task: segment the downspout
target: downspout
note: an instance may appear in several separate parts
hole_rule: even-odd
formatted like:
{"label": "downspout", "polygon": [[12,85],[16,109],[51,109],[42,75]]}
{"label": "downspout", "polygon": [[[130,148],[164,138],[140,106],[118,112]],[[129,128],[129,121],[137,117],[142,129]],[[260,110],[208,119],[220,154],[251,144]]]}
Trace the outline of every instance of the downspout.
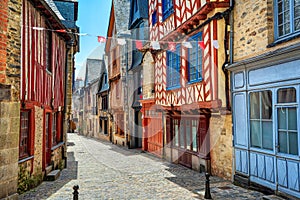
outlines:
{"label": "downspout", "polygon": [[[233,16],[234,0],[230,0],[230,6],[231,10],[229,22],[230,26],[230,36],[229,52],[229,56],[230,58],[229,63],[230,65],[233,64],[233,38],[234,40],[233,31],[233,25],[234,21],[233,20]],[[231,178],[234,183],[234,177],[233,179],[235,172],[235,158],[234,141],[234,136],[233,115],[231,115],[232,123],[232,157],[232,178]],[[231,92],[230,91],[231,99],[233,99],[232,96]],[[232,83],[231,86],[232,88]]]}
{"label": "downspout", "polygon": [[229,62],[227,53],[228,49],[227,48],[227,42],[228,42],[226,38],[228,30],[227,23],[228,18],[224,17],[225,23],[225,33],[224,46],[224,50],[226,55],[224,64],[222,66],[222,70],[224,74],[225,78],[225,86],[226,104],[226,109],[227,111],[231,111],[230,96],[230,83],[229,85],[230,80],[229,73],[227,69],[226,68],[228,65],[233,63],[233,18],[232,13],[234,5],[234,0],[230,0],[230,5],[229,12],[230,10],[229,19],[230,30],[229,47]]}

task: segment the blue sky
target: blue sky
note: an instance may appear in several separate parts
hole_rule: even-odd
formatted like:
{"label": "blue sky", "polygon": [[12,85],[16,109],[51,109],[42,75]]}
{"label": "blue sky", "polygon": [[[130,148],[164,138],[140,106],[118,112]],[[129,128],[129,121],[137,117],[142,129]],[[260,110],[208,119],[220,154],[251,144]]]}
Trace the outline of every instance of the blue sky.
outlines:
{"label": "blue sky", "polygon": [[81,74],[84,74],[84,70],[83,66],[85,61],[91,54],[95,56],[99,56],[99,48],[102,49],[104,45],[97,42],[97,36],[107,36],[107,31],[110,12],[111,6],[111,0],[78,0],[78,18],[77,25],[80,29],[80,33],[86,33],[90,35],[84,36],[80,36],[80,52],[75,55],[76,75],[83,78]]}

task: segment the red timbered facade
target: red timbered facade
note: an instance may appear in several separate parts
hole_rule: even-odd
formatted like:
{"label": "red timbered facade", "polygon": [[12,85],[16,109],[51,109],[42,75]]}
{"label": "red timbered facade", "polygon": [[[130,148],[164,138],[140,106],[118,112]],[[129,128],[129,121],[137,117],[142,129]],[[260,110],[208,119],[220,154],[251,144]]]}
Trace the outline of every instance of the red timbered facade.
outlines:
{"label": "red timbered facade", "polygon": [[[215,155],[222,151],[215,145],[220,145],[221,135],[220,130],[226,128],[225,123],[232,123],[227,120],[228,103],[227,86],[228,77],[221,67],[227,63],[228,37],[227,27],[230,10],[229,0],[186,0],[149,0],[149,15],[150,41],[160,41],[161,50],[148,49],[152,52],[155,61],[154,80],[154,88],[155,94],[152,102],[144,100],[143,105],[144,126],[149,126],[147,119],[153,108],[153,101],[156,107],[155,112],[160,112],[161,131],[149,132],[152,128],[144,127],[144,150],[159,152],[172,162],[177,162],[193,169],[209,171],[213,168],[218,168],[217,163],[212,159],[217,159]],[[231,135],[222,139],[227,141],[225,146],[231,142]],[[160,134],[154,138],[150,138],[149,135]],[[156,147],[165,147],[160,152]],[[158,144],[155,148],[151,149],[152,144]],[[231,160],[227,164],[231,166]],[[212,162],[217,166],[211,166]],[[219,122],[216,126],[214,122]],[[227,130],[228,134],[232,130]]]}
{"label": "red timbered facade", "polygon": [[[66,125],[65,120],[68,110],[69,103],[66,103],[68,88],[72,88],[72,80],[66,77],[72,77],[74,65],[73,57],[77,50],[76,46],[69,45],[71,41],[76,42],[77,38],[72,34],[68,34],[72,30],[67,28],[62,22],[64,19],[54,4],[46,3],[45,1],[33,0],[34,1],[23,0],[22,6],[21,53],[21,89],[20,93],[21,113],[19,164],[28,171],[29,169],[32,176],[46,175],[46,170],[56,169],[63,166],[66,156]],[[74,6],[76,2],[72,2]],[[77,30],[75,25],[74,30]]]}

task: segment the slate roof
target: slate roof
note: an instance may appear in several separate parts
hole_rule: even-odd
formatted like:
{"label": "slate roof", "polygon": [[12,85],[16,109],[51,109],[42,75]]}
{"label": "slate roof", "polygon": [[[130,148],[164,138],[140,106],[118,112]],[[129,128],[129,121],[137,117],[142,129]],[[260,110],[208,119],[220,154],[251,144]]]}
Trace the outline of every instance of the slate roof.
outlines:
{"label": "slate roof", "polygon": [[64,19],[63,18],[62,22],[67,28],[77,28],[76,23],[78,15],[78,4],[77,0],[53,0],[57,8],[60,12]]}
{"label": "slate roof", "polygon": [[100,78],[100,73],[103,69],[103,64],[102,60],[98,59],[87,59],[86,62],[86,72],[85,77],[84,86],[86,86],[91,83]]}
{"label": "slate roof", "polygon": [[63,16],[62,16],[60,12],[56,6],[56,5],[53,0],[45,0],[45,1],[57,16],[60,20],[65,20]]}
{"label": "slate roof", "polygon": [[[129,0],[131,1],[130,10],[130,14],[128,28],[129,29],[135,28],[134,27],[137,23],[138,25],[139,20],[146,19],[148,19],[148,0]],[[134,6],[135,2],[137,7],[137,12],[135,12],[135,8]]]}

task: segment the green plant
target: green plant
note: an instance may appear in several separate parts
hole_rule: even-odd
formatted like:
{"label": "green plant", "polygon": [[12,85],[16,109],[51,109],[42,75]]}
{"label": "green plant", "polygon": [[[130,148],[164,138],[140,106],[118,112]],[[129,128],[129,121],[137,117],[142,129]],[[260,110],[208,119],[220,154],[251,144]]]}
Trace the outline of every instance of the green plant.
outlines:
{"label": "green plant", "polygon": [[18,188],[17,190],[19,194],[21,194],[35,187],[41,183],[42,181],[42,173],[39,173],[35,175],[31,175],[29,171],[21,165],[19,168],[18,181]]}

